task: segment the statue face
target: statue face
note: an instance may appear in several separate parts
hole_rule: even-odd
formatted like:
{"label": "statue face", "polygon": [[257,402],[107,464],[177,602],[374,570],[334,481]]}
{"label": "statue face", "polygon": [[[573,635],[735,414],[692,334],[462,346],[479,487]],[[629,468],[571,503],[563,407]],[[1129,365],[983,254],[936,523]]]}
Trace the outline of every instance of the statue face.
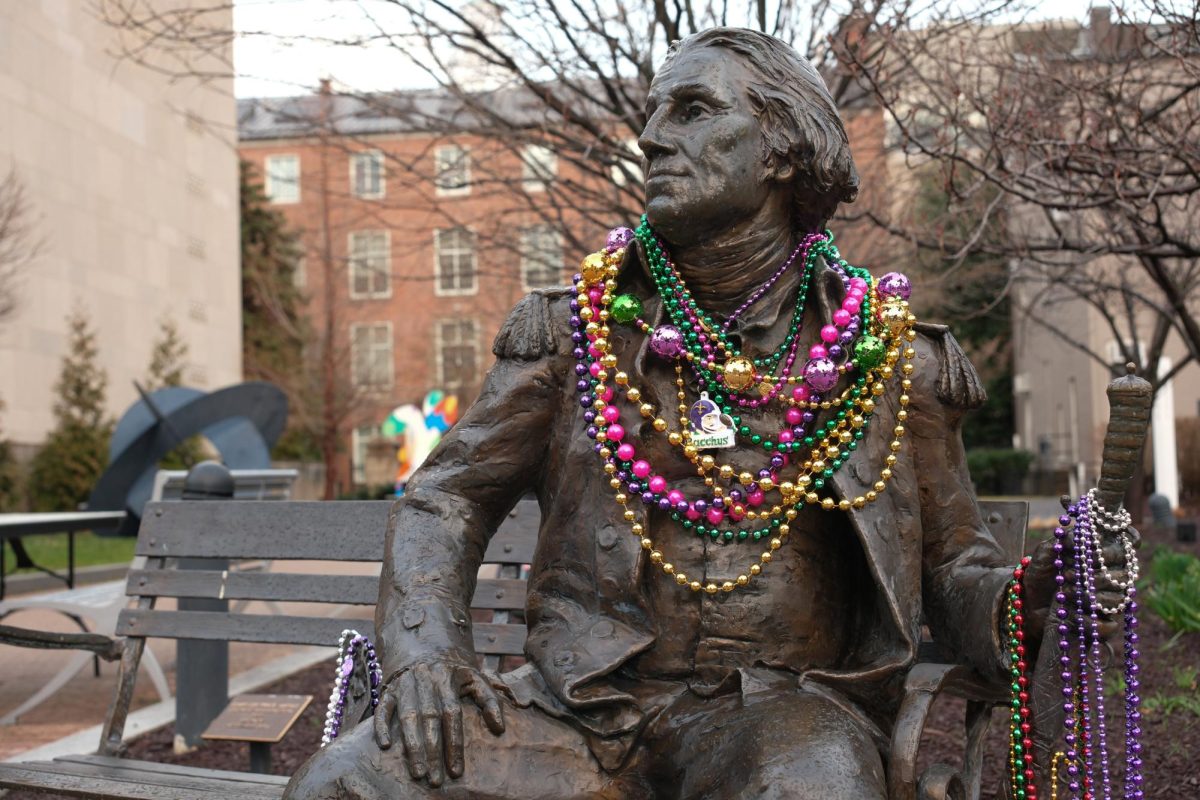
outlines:
{"label": "statue face", "polygon": [[687,246],[701,244],[753,216],[781,185],[766,178],[759,121],[754,116],[746,90],[753,76],[738,55],[722,48],[702,47],[681,51],[654,79],[647,100],[647,124],[638,142],[646,160],[646,210],[650,222],[671,244]]}

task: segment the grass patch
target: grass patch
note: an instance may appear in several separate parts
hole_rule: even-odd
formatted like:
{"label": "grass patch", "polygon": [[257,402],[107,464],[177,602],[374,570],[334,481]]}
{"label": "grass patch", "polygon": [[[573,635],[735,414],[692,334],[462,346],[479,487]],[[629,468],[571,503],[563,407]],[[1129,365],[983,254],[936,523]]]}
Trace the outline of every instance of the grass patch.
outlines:
{"label": "grass patch", "polygon": [[[75,534],[75,563],[77,568],[97,565],[126,564],[132,559],[136,540],[131,537],[101,537],[89,531]],[[32,560],[40,566],[57,571],[65,571],[68,565],[68,533],[25,536],[21,539]],[[6,568],[11,570],[16,562],[10,544],[4,543]],[[34,570],[24,569],[17,572],[28,572]]]}

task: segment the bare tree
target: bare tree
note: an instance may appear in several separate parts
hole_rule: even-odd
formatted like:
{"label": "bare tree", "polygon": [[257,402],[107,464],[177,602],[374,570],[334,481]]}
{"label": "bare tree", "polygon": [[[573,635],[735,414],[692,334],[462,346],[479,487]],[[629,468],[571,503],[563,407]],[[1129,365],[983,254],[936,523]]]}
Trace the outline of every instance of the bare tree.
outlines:
{"label": "bare tree", "polygon": [[[510,232],[519,221],[539,220],[561,231],[565,252],[582,253],[594,245],[596,234],[619,221],[635,220],[644,207],[637,137],[644,126],[644,99],[652,77],[670,42],[713,25],[743,25],[763,30],[793,43],[826,75],[835,98],[852,112],[865,98],[855,75],[841,68],[849,49],[854,59],[872,62],[887,39],[874,31],[911,30],[912,20],[945,17],[955,5],[947,0],[797,1],[739,4],[684,1],[670,3],[528,0],[513,3],[406,0],[356,0],[365,26],[351,37],[313,32],[298,38],[315,39],[331,47],[388,47],[403,55],[434,90],[371,94],[343,86],[329,116],[317,103],[279,103],[271,111],[294,122],[293,134],[319,136],[323,126],[337,131],[337,144],[360,150],[384,121],[425,134],[426,148],[402,154],[388,153],[388,175],[420,193],[420,206],[435,215],[441,228],[470,222],[483,244],[512,252],[520,247]],[[146,0],[96,0],[102,18],[120,31],[121,56],[178,78],[204,80],[217,77],[195,65],[213,63],[212,54],[226,52],[234,34],[212,23],[220,0],[200,0],[172,10]],[[464,218],[463,205],[443,202],[437,191],[434,152],[442,142],[474,141],[471,175],[472,196],[499,198],[485,218]],[[858,249],[876,264],[884,257],[884,235],[866,225],[855,228],[856,237],[874,237]],[[543,147],[556,163],[554,181],[537,181]],[[984,1],[977,16],[1008,4],[1003,0]],[[877,179],[862,202],[874,206],[873,193],[883,194]],[[496,271],[500,280],[517,281],[510,269]],[[264,31],[242,31],[242,37],[270,36]],[[296,37],[280,37],[280,44],[297,43]]]}
{"label": "bare tree", "polygon": [[14,167],[0,181],[0,322],[17,308],[19,276],[22,270],[38,253],[42,244],[37,237],[24,187]]}
{"label": "bare tree", "polygon": [[[871,51],[839,49],[839,55],[887,113],[896,146],[904,151],[909,165],[940,184],[949,199],[942,221],[913,220],[907,209],[869,210],[866,215],[883,228],[943,257],[943,267],[952,272],[971,256],[992,256],[1010,265],[1011,296],[1019,312],[1108,369],[1133,361],[1157,387],[1200,356],[1200,135],[1200,4],[1131,0],[1110,8],[1094,8],[1087,28],[1073,23],[1029,23],[1012,14],[989,19],[941,19],[918,35],[907,29],[880,27],[873,32],[881,45]],[[1061,299],[1087,304],[1103,322],[1121,351],[1119,359],[1045,310]],[[1162,375],[1157,368],[1172,334],[1185,344],[1187,354]],[[973,223],[963,227],[965,209]]]}

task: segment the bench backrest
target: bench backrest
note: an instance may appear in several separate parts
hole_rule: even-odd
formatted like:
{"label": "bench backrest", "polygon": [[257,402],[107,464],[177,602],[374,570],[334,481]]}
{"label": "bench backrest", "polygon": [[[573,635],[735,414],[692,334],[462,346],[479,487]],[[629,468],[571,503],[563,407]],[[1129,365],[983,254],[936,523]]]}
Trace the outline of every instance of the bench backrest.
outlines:
{"label": "bench backrest", "polygon": [[[394,504],[386,501],[308,502],[205,501],[148,503],[134,552],[147,560],[143,568],[130,570],[126,594],[140,599],[137,607],[125,609],[118,620],[117,634],[124,636],[320,645],[334,645],[343,629],[352,626],[373,637],[370,620],[336,618],[316,613],[253,614],[230,611],[164,610],[153,607],[155,598],[190,598],[374,606],[378,593],[378,569],[370,569],[361,574],[317,574],[287,571],[282,561],[338,561],[379,565],[383,559],[385,538],[394,513]],[[511,567],[532,562],[539,517],[536,502],[521,501],[488,545],[484,563]],[[472,607],[497,611],[524,611],[525,581],[514,578],[479,579]],[[524,650],[525,628],[522,624],[478,622],[473,626],[478,654],[519,654]],[[228,566],[180,569],[177,559],[228,559]],[[240,562],[275,560],[271,570],[239,570]]]}

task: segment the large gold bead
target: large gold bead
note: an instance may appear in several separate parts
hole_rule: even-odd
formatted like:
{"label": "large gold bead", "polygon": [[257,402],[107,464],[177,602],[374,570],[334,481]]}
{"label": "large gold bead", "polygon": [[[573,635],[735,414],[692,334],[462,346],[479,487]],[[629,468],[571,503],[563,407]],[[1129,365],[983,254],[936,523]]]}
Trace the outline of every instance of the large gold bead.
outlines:
{"label": "large gold bead", "polygon": [[581,263],[581,273],[584,280],[590,284],[596,284],[604,281],[607,275],[608,268],[603,256],[600,252],[596,252],[590,254],[583,259]]}
{"label": "large gold bead", "polygon": [[880,321],[892,336],[899,335],[909,323],[909,314],[907,302],[896,297],[883,303],[878,314]]}
{"label": "large gold bead", "polygon": [[750,386],[754,381],[754,366],[750,359],[743,356],[738,356],[727,361],[723,371],[725,386],[734,391],[740,391]]}

